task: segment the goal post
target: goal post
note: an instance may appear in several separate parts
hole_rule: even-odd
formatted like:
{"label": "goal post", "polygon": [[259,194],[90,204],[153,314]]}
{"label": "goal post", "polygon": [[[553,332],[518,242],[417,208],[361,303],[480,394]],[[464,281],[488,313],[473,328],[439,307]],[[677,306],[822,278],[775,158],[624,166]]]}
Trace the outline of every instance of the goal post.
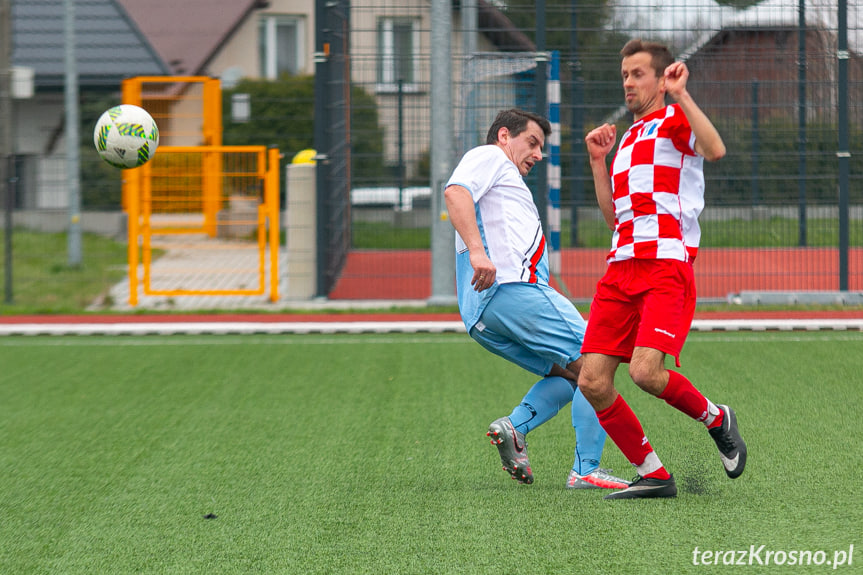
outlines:
{"label": "goal post", "polygon": [[559,51],[546,52],[476,52],[465,59],[462,76],[465,89],[464,105],[460,110],[456,139],[459,157],[473,147],[484,144],[487,130],[500,110],[516,107],[535,111],[537,101],[535,76],[539,61],[549,62],[547,69],[546,89],[548,109],[543,112],[552,125],[552,134],[546,143],[548,196],[546,218],[548,225],[546,230],[550,270],[554,274],[559,274],[561,266],[561,164],[560,155],[561,133],[560,110],[561,97]]}

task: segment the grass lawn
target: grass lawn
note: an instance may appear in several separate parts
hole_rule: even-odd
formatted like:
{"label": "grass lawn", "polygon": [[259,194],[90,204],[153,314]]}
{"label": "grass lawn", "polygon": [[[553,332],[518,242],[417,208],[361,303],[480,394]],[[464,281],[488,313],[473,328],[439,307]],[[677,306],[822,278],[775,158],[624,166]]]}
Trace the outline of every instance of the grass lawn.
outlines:
{"label": "grass lawn", "polygon": [[2,315],[26,313],[71,313],[84,311],[97,298],[128,275],[128,253],[126,244],[95,234],[82,234],[81,249],[81,263],[75,266],[69,265],[68,237],[66,233],[43,233],[15,230],[12,241],[12,304],[5,301],[5,275],[6,269],[5,246],[5,235],[0,231],[0,269],[4,269],[3,294],[3,304],[0,308]]}
{"label": "grass lawn", "polygon": [[[738,247],[799,247],[799,225],[797,220],[777,217],[753,221],[738,219],[705,221],[701,223],[702,233],[701,246],[711,248]],[[353,225],[352,244],[353,248],[376,249],[389,249],[395,247],[402,249],[430,249],[430,228],[398,228],[389,224],[358,222]],[[837,246],[839,237],[838,220],[809,218],[808,223],[807,245],[811,247],[828,247]],[[592,248],[606,248],[610,246],[611,233],[602,220],[586,220],[579,223],[577,247]],[[572,232],[569,220],[562,220],[561,225],[561,247],[573,247]],[[853,227],[849,240],[851,246],[861,246],[863,238],[858,232],[860,226],[852,222]]]}
{"label": "grass lawn", "polygon": [[[601,491],[567,492],[563,485],[572,460],[573,436],[568,409],[528,436],[535,484],[517,485],[500,468],[497,453],[484,435],[488,422],[509,412],[536,378],[487,353],[463,334],[293,336],[6,337],[0,346],[0,437],[0,573],[50,573],[561,573],[662,574],[726,572],[730,566],[693,565],[694,550],[740,551],[764,545],[764,552],[823,551],[823,563],[853,544],[859,551],[840,571],[853,572],[863,564],[860,418],[863,333],[854,332],[755,333],[693,333],[683,353],[683,370],[712,400],[735,407],[750,454],[746,472],[738,481],[726,479],[713,443],[702,426],[634,388],[621,369],[618,386],[640,417],[652,444],[678,481],[679,497],[669,501],[603,501]],[[624,477],[635,473],[610,441],[602,463]],[[790,567],[754,564],[749,573],[825,572],[827,564]]]}

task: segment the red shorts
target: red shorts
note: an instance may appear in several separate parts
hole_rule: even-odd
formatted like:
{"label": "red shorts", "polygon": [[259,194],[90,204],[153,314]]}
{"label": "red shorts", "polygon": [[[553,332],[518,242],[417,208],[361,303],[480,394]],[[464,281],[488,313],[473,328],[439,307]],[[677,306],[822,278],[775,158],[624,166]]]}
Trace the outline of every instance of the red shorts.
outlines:
{"label": "red shorts", "polygon": [[642,259],[630,259],[610,263],[604,277],[599,281],[591,307],[581,353],[597,353],[624,358],[624,362],[630,362],[634,347],[646,347],[656,349],[673,356],[679,368],[679,357],[693,319],[696,301],[694,274],[691,263],[667,259],[654,260]]}

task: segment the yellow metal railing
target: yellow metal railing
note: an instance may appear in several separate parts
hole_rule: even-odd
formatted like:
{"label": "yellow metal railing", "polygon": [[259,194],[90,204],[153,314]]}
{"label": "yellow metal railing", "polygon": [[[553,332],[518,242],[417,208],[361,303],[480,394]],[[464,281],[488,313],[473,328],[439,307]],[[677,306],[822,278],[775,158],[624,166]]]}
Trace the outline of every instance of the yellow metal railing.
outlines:
{"label": "yellow metal railing", "polygon": [[[140,168],[126,171],[124,188],[128,218],[130,305],[137,305],[139,283],[145,295],[179,296],[188,295],[262,295],[266,293],[267,264],[269,263],[269,300],[278,301],[279,209],[279,151],[261,146],[162,146],[152,160]],[[175,277],[160,277],[158,282],[154,281],[153,250],[170,243],[167,238],[186,235],[182,248],[189,256],[184,268],[173,270]],[[249,259],[256,259],[255,280],[249,280]],[[138,266],[143,263],[143,277],[139,279]],[[213,263],[201,264],[208,256]]]}

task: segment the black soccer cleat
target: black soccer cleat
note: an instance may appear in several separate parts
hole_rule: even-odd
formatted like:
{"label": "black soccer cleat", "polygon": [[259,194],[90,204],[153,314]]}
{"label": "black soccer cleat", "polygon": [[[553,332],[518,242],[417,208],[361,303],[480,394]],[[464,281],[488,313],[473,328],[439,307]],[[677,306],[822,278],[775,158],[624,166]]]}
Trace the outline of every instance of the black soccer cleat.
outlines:
{"label": "black soccer cleat", "polygon": [[666,480],[637,476],[628,488],[606,495],[603,499],[628,499],[651,498],[669,498],[676,497],[677,493],[677,488],[672,474],[669,479]]}
{"label": "black soccer cleat", "polygon": [[747,458],[747,450],[746,445],[739,433],[736,415],[734,411],[726,405],[718,406],[724,413],[723,423],[719,426],[708,430],[717,445],[724,468],[729,478],[737,478],[743,473]]}

